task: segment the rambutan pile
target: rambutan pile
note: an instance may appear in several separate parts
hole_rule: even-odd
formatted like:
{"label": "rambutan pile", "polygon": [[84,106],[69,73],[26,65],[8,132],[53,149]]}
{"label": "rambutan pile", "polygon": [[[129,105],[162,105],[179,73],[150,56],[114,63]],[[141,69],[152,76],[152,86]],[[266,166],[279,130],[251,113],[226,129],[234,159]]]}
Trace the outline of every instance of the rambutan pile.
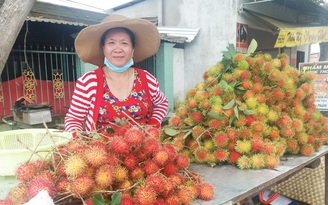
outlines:
{"label": "rambutan pile", "polygon": [[273,59],[269,53],[254,53],[246,54],[237,52],[231,43],[224,52],[222,60],[208,69],[203,75],[204,80],[188,90],[184,100],[175,109],[175,114],[169,119],[160,140],[168,144],[175,145],[176,140],[180,140],[179,152],[189,157],[191,162],[202,163],[207,163],[213,166],[220,164],[231,164],[243,169],[274,168],[278,166],[281,158],[285,153],[307,155],[311,155],[327,142],[328,121],[315,106],[314,86],[315,74],[311,72],[300,72],[288,63],[288,57],[284,52]]}
{"label": "rambutan pile", "polygon": [[190,161],[188,157],[176,151],[172,145],[160,143],[159,132],[149,127],[127,125],[127,123],[112,133],[78,133],[78,136],[66,144],[54,147],[49,158],[43,161],[34,161],[24,163],[19,166],[16,173],[16,178],[21,182],[16,187],[12,188],[6,198],[0,202],[8,204],[23,204],[32,198],[42,190],[46,190],[53,199],[55,204],[93,204],[92,201],[97,201],[97,204],[114,204],[131,205],[136,204],[141,205],[164,204],[189,204],[196,199],[205,200],[211,200],[214,196],[214,190],[212,186],[201,181],[200,176],[196,173],[188,171]]}

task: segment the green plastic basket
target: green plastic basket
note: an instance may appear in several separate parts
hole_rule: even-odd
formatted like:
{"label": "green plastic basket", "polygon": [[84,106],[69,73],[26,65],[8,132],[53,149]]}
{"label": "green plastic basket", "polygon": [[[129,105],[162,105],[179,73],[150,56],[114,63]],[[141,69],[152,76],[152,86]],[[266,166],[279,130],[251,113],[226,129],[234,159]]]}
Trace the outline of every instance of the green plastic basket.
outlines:
{"label": "green plastic basket", "polygon": [[18,165],[29,160],[29,159],[36,160],[42,158],[46,158],[49,154],[53,147],[56,146],[67,143],[68,141],[72,139],[72,134],[61,130],[53,129],[23,129],[19,130],[15,130],[0,132],[0,176],[14,176]]}

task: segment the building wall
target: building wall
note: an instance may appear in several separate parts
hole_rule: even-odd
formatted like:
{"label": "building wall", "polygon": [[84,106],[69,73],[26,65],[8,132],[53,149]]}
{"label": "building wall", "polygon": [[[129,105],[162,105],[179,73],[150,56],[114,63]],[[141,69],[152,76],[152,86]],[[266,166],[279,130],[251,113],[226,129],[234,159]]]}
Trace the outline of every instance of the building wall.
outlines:
{"label": "building wall", "polygon": [[179,87],[179,89],[175,89],[175,98],[180,98],[185,95],[186,91],[193,87],[202,80],[203,73],[211,66],[221,60],[222,56],[222,51],[224,51],[229,43],[235,43],[236,28],[237,7],[236,0],[151,0],[147,0],[135,5],[115,12],[121,14],[131,17],[159,16],[159,25],[171,27],[184,27],[199,28],[199,32],[195,39],[190,43],[185,43],[183,61],[184,62],[183,71],[178,68],[184,75],[179,81],[173,81],[176,83],[173,87]]}
{"label": "building wall", "polygon": [[[291,56],[291,62],[296,65],[296,56],[297,50],[305,51],[305,61],[309,60],[309,53],[307,47],[300,47],[279,49],[274,47],[278,32],[270,29],[262,24],[247,17],[240,9],[243,3],[255,2],[253,0],[147,0],[127,8],[114,12],[131,17],[158,17],[158,25],[161,26],[191,28],[199,28],[199,32],[192,42],[184,44],[184,54],[174,51],[174,60],[176,61],[173,65],[174,75],[179,74],[179,80],[174,80],[174,99],[182,99],[187,91],[201,81],[204,72],[210,67],[222,59],[222,51],[225,51],[229,43],[236,44],[236,24],[239,23],[247,24],[249,28],[249,42],[254,38],[258,43],[258,51],[268,52],[275,58],[279,52],[284,51]],[[177,64],[178,61],[182,63]]]}

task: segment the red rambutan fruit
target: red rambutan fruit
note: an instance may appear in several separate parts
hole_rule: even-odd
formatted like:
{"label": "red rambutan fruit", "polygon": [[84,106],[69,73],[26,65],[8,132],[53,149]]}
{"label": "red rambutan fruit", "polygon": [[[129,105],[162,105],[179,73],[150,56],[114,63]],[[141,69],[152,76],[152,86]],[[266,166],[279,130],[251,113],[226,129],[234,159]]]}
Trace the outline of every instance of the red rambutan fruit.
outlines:
{"label": "red rambutan fruit", "polygon": [[145,183],[148,186],[154,189],[157,194],[161,193],[163,190],[164,184],[164,180],[162,176],[163,175],[157,174],[153,174],[146,178]]}
{"label": "red rambutan fruit", "polygon": [[133,127],[126,131],[125,136],[124,134],[124,138],[128,143],[128,144],[132,146],[136,146],[141,144],[144,138],[144,134],[143,131],[135,127]]}
{"label": "red rambutan fruit", "polygon": [[183,186],[179,188],[177,192],[177,194],[182,204],[190,204],[194,199],[192,195],[191,191],[184,186]]}
{"label": "red rambutan fruit", "polygon": [[143,178],[145,174],[145,171],[140,167],[135,167],[134,169],[130,170],[130,175],[129,175],[131,179],[136,181]]}
{"label": "red rambutan fruit", "polygon": [[143,151],[147,154],[152,154],[156,152],[159,148],[160,146],[159,141],[153,138],[146,138],[144,142],[142,147]]}
{"label": "red rambutan fruit", "polygon": [[150,160],[148,161],[147,161],[144,167],[144,171],[146,175],[150,175],[155,173],[160,169],[158,165],[154,161]]}
{"label": "red rambutan fruit", "polygon": [[109,187],[113,183],[114,179],[114,172],[112,168],[108,165],[102,165],[102,166],[98,168],[94,177],[95,177],[95,181],[97,185],[103,188]]}
{"label": "red rambutan fruit", "polygon": [[60,178],[56,183],[56,186],[57,192],[63,193],[68,192],[70,188],[70,184],[69,180],[65,177]]}
{"label": "red rambutan fruit", "polygon": [[175,160],[176,165],[178,168],[179,169],[184,169],[189,167],[190,163],[190,161],[188,157],[184,155],[178,155]]}
{"label": "red rambutan fruit", "polygon": [[112,142],[110,144],[110,149],[114,154],[121,155],[125,155],[129,153],[130,149],[130,147],[127,141],[121,137],[117,136],[112,138]]}
{"label": "red rambutan fruit", "polygon": [[173,115],[175,116],[170,117],[168,121],[168,124],[172,126],[177,126],[181,123],[181,119],[180,116],[179,116]]}
{"label": "red rambutan fruit", "polygon": [[123,163],[126,168],[130,170],[131,170],[135,168],[138,162],[138,160],[136,156],[132,153],[129,153],[128,156],[127,154],[123,160]]}
{"label": "red rambutan fruit", "polygon": [[135,194],[135,198],[138,203],[138,204],[143,205],[147,205],[154,204],[156,200],[156,193],[151,187],[141,186],[137,188]]}
{"label": "red rambutan fruit", "polygon": [[43,190],[47,191],[50,197],[52,198],[55,196],[56,192],[56,188],[54,184],[54,183],[47,182],[46,180],[37,177],[33,179],[29,182],[27,189],[27,194],[29,198],[30,199],[34,197],[42,190]]}
{"label": "red rambutan fruit", "polygon": [[274,154],[275,152],[275,148],[274,144],[270,141],[265,141],[267,142],[264,142],[262,151],[263,153],[268,155],[270,154]]}
{"label": "red rambutan fruit", "polygon": [[160,167],[164,165],[168,162],[169,158],[169,155],[167,150],[165,149],[159,149],[154,155],[153,159],[157,165],[161,166]]}
{"label": "red rambutan fruit", "polygon": [[170,194],[166,197],[165,204],[180,205],[182,204],[179,197],[178,196],[178,195],[172,193]]}
{"label": "red rambutan fruit", "polygon": [[166,163],[163,168],[162,172],[166,175],[174,174],[177,173],[178,169],[176,165],[172,162],[171,161],[167,163]]}
{"label": "red rambutan fruit", "polygon": [[190,118],[192,119],[195,124],[200,123],[203,119],[203,114],[202,113],[198,111],[195,111],[191,113]]}
{"label": "red rambutan fruit", "polygon": [[208,151],[205,149],[201,147],[200,147],[196,149],[194,153],[194,154],[196,161],[201,162],[205,162],[207,158],[208,154]]}
{"label": "red rambutan fruit", "polygon": [[65,165],[65,173],[67,176],[74,177],[80,176],[85,173],[84,172],[87,166],[87,164],[84,159],[80,156],[75,154],[70,156],[64,161]]}
{"label": "red rambutan fruit", "polygon": [[35,163],[31,162],[25,162],[21,164],[20,164],[16,170],[16,179],[17,179],[22,182],[27,182],[29,181],[37,175],[38,168]]}
{"label": "red rambutan fruit", "polygon": [[192,109],[198,107],[198,103],[197,102],[194,98],[191,98],[187,100],[187,104],[186,102],[188,108]]}
{"label": "red rambutan fruit", "polygon": [[126,180],[129,176],[128,171],[125,167],[119,165],[119,166],[114,167],[114,181],[117,182],[122,182]]}
{"label": "red rambutan fruit", "polygon": [[87,149],[86,149],[84,154],[85,160],[87,164],[93,167],[97,167],[101,165],[106,163],[107,159],[107,152],[103,149],[99,149],[99,147],[97,146],[91,146]]}
{"label": "red rambutan fruit", "polygon": [[[0,205],[14,205],[14,202],[10,199],[8,197],[0,200]],[[25,203],[24,201],[23,203]]]}
{"label": "red rambutan fruit", "polygon": [[261,83],[254,83],[252,89],[253,93],[257,94],[260,93],[261,93],[263,86]]}
{"label": "red rambutan fruit", "polygon": [[10,189],[7,196],[8,200],[9,203],[9,199],[12,205],[19,204],[23,204],[27,202],[29,198],[28,199],[27,190],[27,183],[19,183],[18,185]]}
{"label": "red rambutan fruit", "polygon": [[72,193],[75,198],[84,197],[85,197],[89,196],[90,192],[90,190],[92,190],[95,184],[95,183],[91,177],[84,175],[72,180],[70,184],[71,190]]}
{"label": "red rambutan fruit", "polygon": [[295,135],[296,134],[293,128],[289,127],[283,127],[282,129],[281,127],[280,133],[282,137],[289,138],[293,138]]}
{"label": "red rambutan fruit", "polygon": [[204,183],[206,182],[202,183],[201,183],[199,187],[199,197],[200,199],[208,201],[208,200],[212,200],[214,197],[214,189],[212,185],[208,183]]}

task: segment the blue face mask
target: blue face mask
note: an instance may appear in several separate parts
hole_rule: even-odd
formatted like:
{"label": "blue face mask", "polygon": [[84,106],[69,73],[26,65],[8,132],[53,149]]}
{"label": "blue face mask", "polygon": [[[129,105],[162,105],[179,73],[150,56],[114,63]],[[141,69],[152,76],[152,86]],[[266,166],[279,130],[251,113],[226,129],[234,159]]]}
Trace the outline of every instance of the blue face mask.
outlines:
{"label": "blue face mask", "polygon": [[111,64],[107,59],[106,57],[104,60],[104,64],[110,69],[113,71],[118,72],[123,72],[125,71],[134,64],[134,62],[132,58],[131,59],[127,64],[121,67],[117,67]]}

